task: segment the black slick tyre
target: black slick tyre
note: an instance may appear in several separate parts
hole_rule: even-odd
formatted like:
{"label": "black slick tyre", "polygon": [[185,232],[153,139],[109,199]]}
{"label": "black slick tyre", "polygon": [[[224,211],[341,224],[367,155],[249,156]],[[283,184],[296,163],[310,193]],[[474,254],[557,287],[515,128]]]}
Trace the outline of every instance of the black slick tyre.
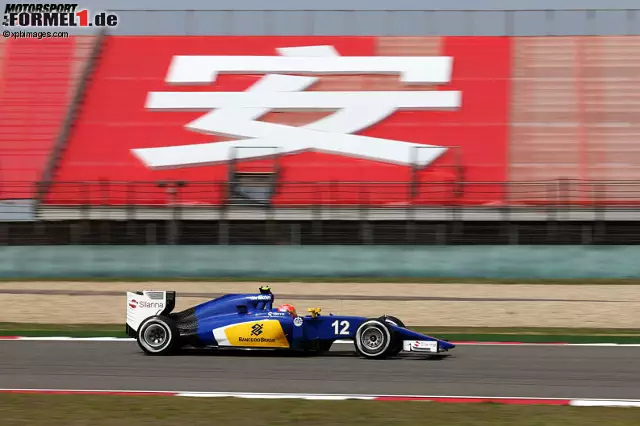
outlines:
{"label": "black slick tyre", "polygon": [[359,326],[355,333],[354,342],[356,351],[360,356],[371,359],[382,359],[388,357],[393,347],[393,332],[387,323],[379,319],[368,319]]}
{"label": "black slick tyre", "polygon": [[143,322],[138,329],[137,338],[137,342],[139,346],[146,354],[153,355],[168,355],[174,352],[178,348],[179,333],[174,321],[168,317],[160,315],[151,317]]}
{"label": "black slick tyre", "polygon": [[391,323],[391,324],[402,328],[406,328],[405,324],[398,318],[394,316],[385,316],[384,318],[386,322]]}

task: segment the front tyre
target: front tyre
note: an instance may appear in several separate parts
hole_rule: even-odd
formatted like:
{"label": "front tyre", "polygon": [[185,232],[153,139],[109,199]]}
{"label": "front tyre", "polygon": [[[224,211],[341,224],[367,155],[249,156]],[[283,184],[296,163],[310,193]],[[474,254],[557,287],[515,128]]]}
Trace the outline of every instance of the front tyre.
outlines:
{"label": "front tyre", "polygon": [[146,353],[152,355],[167,355],[173,353],[177,347],[179,335],[175,322],[171,319],[165,316],[155,316],[148,319],[142,323],[138,330],[137,337],[138,346]]}
{"label": "front tyre", "polygon": [[[399,336],[395,336],[392,343],[391,347],[387,355],[391,357],[398,355],[402,351],[403,347],[403,339]],[[385,322],[401,328],[406,328],[405,324],[398,318],[393,316],[385,316],[384,318]]]}
{"label": "front tyre", "polygon": [[406,328],[405,324],[398,318],[394,316],[385,316],[385,321],[389,323],[398,327],[405,328]]}
{"label": "front tyre", "polygon": [[354,340],[356,351],[361,356],[372,359],[377,359],[386,358],[392,348],[392,342],[393,338],[391,328],[385,322],[378,319],[369,319],[360,325],[356,331]]}

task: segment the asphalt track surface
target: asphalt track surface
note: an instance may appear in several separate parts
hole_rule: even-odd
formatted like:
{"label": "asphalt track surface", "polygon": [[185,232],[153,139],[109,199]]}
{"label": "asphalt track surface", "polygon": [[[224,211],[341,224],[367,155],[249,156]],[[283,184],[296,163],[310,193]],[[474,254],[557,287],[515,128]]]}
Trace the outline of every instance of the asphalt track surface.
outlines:
{"label": "asphalt track surface", "polygon": [[413,354],[389,360],[369,360],[356,357],[351,344],[335,344],[330,353],[322,356],[307,357],[260,351],[190,351],[171,357],[145,356],[134,342],[90,342],[0,341],[0,388],[111,390],[150,390],[216,392],[271,392],[412,395],[571,398],[640,399],[640,347],[546,346],[504,346],[458,346],[446,357],[431,359]]}

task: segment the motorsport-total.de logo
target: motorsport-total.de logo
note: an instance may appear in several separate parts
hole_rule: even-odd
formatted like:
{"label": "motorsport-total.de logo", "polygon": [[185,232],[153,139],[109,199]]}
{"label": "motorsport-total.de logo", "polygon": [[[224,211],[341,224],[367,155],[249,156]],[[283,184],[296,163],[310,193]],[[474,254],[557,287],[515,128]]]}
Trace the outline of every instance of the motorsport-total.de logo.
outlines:
{"label": "motorsport-total.de logo", "polygon": [[118,23],[118,16],[112,13],[103,12],[93,15],[86,9],[78,9],[78,4],[69,4],[41,3],[37,4],[23,3],[10,3],[5,6],[3,21],[3,26],[8,27],[115,27]]}

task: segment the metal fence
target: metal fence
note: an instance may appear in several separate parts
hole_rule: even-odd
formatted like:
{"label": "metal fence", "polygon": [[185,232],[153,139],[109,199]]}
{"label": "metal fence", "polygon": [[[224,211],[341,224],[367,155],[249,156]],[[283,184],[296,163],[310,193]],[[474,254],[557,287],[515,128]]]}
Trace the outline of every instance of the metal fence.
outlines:
{"label": "metal fence", "polygon": [[300,221],[246,220],[188,221],[178,220],[125,220],[0,222],[0,245],[244,245],[486,245],[621,245],[640,244],[640,227],[637,221],[615,222],[571,222],[551,221],[547,222],[507,221],[372,221],[362,220],[348,221],[326,220]]}
{"label": "metal fence", "polygon": [[[573,179],[561,179],[545,181],[501,182],[466,182],[453,179],[432,181],[425,180],[416,175],[412,180],[397,182],[364,181],[358,182],[331,181],[317,182],[266,181],[255,185],[270,185],[269,191],[258,191],[253,199],[247,191],[246,203],[281,208],[336,208],[340,207],[369,208],[418,207],[424,206],[439,207],[467,207],[476,206],[533,207],[538,206],[559,207],[571,206],[588,208],[595,206],[640,208],[640,181],[592,181]],[[239,203],[238,194],[232,194],[229,189],[242,182],[232,181],[190,181],[122,182],[107,181],[55,182],[49,186],[49,192],[42,198],[43,207],[61,206],[82,207],[126,207],[134,211],[149,207],[164,208],[176,206],[195,209],[205,207],[223,208]],[[40,184],[15,183],[7,182],[0,186],[0,199],[11,199],[13,194],[28,192]]]}
{"label": "metal fence", "polygon": [[29,207],[28,201],[16,199],[16,194],[36,190],[38,185],[3,183],[0,187],[0,244],[18,245],[41,244],[387,244],[640,244],[640,181],[603,182],[559,180],[544,182],[281,182],[276,185],[272,197],[264,200],[232,198],[227,182],[55,182],[37,209]]}
{"label": "metal fence", "polygon": [[44,186],[48,189],[39,200],[43,209],[81,209],[114,208],[127,209],[134,213],[150,208],[161,209],[178,207],[197,210],[209,207],[218,210],[239,205],[250,205],[274,208],[329,209],[348,207],[359,209],[390,209],[398,207],[457,207],[461,208],[482,207],[495,207],[532,208],[543,206],[551,208],[570,207],[589,209],[593,207],[634,209],[640,207],[640,181],[593,181],[573,179],[561,179],[544,181],[502,182],[469,182],[452,179],[431,181],[416,175],[412,180],[397,182],[365,181],[356,182],[334,181],[318,181],[296,182],[272,180],[244,183],[235,180],[223,181],[156,181],[152,182],[106,181],[55,182],[44,185],[38,182],[0,182],[0,202],[33,198]]}

